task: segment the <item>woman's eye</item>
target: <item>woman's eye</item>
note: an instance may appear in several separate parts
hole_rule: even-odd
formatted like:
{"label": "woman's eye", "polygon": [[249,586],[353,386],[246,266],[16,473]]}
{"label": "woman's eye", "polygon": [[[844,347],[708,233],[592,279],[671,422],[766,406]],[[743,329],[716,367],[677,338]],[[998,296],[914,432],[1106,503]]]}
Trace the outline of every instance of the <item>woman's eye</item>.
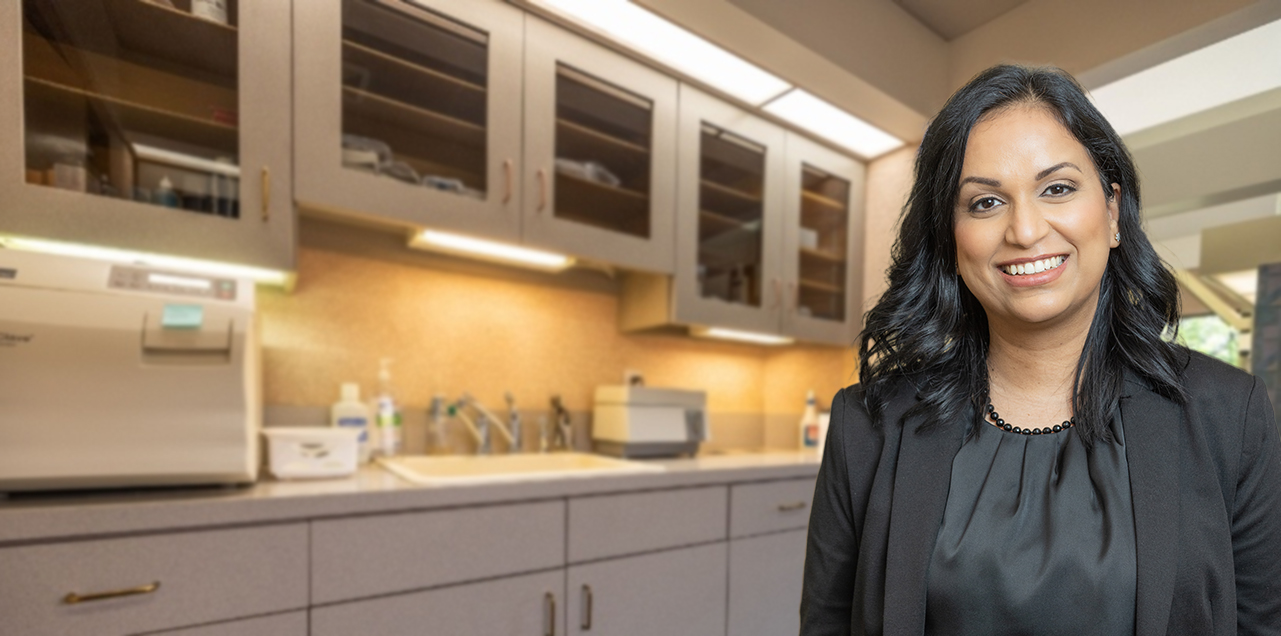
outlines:
{"label": "woman's eye", "polygon": [[985,211],[990,210],[1000,204],[999,200],[993,197],[984,197],[973,202],[970,207],[971,211]]}
{"label": "woman's eye", "polygon": [[1046,189],[1045,193],[1051,196],[1063,196],[1075,191],[1075,188],[1066,184],[1052,184]]}

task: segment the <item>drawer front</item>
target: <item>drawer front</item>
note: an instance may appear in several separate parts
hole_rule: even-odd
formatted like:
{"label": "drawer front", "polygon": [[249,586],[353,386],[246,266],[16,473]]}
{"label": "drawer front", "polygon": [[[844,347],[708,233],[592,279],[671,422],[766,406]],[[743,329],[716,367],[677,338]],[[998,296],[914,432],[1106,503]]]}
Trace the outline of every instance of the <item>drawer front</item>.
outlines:
{"label": "drawer front", "polygon": [[399,514],[313,522],[312,534],[312,603],[327,603],[564,566],[565,506],[563,500],[536,503]]}
{"label": "drawer front", "polygon": [[155,633],[151,636],[308,636],[308,615],[306,611],[298,611],[289,613],[257,618],[239,620],[202,626]]}
{"label": "drawer front", "polygon": [[730,531],[733,538],[786,530],[807,528],[811,504],[816,482],[814,478],[803,478],[771,482],[737,485],[732,487],[731,499]]}
{"label": "drawer front", "polygon": [[796,634],[799,630],[799,607],[801,598],[807,535],[805,529],[784,532],[730,541],[728,636],[772,636],[780,634]]}
{"label": "drawer front", "polygon": [[[307,526],[303,523],[277,526],[144,536],[0,549],[0,634],[92,634],[96,636],[151,631],[303,608],[308,604]],[[84,596],[147,586],[159,582],[155,591],[66,604],[68,594]]]}
{"label": "drawer front", "polygon": [[564,570],[549,572],[339,604],[315,608],[311,611],[311,636],[351,636],[364,634],[383,636],[465,635],[486,635],[539,636],[551,633],[564,633],[559,608],[563,608]]}
{"label": "drawer front", "polygon": [[569,501],[569,559],[571,563],[682,546],[725,539],[728,499],[727,486],[710,487],[576,498]]}

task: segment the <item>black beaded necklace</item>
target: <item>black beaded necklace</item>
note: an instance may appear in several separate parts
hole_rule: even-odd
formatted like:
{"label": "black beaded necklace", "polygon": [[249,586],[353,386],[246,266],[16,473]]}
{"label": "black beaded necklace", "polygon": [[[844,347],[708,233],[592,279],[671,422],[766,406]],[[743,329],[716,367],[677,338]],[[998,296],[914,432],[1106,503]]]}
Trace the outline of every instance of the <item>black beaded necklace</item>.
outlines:
{"label": "black beaded necklace", "polygon": [[1001,418],[990,401],[986,407],[986,415],[993,425],[1005,431],[1025,435],[1033,435],[1052,434],[1067,430],[1075,425],[1075,418],[1074,416],[1061,424],[1052,427],[1036,428],[1022,428],[1012,425]]}

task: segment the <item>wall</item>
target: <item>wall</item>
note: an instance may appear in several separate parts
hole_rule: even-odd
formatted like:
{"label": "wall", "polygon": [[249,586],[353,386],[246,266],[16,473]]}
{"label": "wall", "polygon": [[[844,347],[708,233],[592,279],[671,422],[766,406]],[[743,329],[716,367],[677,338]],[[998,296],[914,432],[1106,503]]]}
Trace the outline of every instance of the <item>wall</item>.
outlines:
{"label": "wall", "polygon": [[269,414],[292,412],[304,418],[324,418],[323,407],[335,401],[341,381],[358,381],[367,394],[375,388],[379,357],[394,357],[394,382],[411,422],[422,420],[433,393],[455,398],[466,391],[497,412],[503,408],[503,392],[512,391],[522,409],[545,410],[549,396],[560,393],[570,411],[590,412],[595,386],[621,382],[626,369],[642,371],[649,384],[707,390],[716,448],[796,446],[794,431],[809,387],[815,389],[825,409],[838,389],[853,382],[852,353],[845,349],[810,345],[778,349],[667,335],[623,335],[616,329],[618,305],[615,283],[600,272],[542,274],[408,250],[403,236],[305,218],[301,224],[297,287],[292,292],[264,291],[259,295],[264,352],[265,398]]}

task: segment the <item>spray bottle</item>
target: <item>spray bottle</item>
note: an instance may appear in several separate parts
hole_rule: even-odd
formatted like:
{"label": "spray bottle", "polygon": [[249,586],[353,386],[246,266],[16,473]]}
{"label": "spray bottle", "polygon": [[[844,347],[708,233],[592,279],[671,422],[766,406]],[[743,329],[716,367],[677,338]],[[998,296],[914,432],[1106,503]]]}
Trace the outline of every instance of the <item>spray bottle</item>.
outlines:
{"label": "spray bottle", "polygon": [[816,399],[814,391],[810,390],[807,395],[805,412],[800,422],[800,450],[805,451],[817,451],[821,443],[819,418],[816,405]]}
{"label": "spray bottle", "polygon": [[401,414],[392,389],[390,366],[392,359],[383,357],[380,361],[380,370],[378,375],[379,385],[379,391],[375,404],[375,420],[378,436],[380,454],[388,457],[398,455],[401,449]]}

